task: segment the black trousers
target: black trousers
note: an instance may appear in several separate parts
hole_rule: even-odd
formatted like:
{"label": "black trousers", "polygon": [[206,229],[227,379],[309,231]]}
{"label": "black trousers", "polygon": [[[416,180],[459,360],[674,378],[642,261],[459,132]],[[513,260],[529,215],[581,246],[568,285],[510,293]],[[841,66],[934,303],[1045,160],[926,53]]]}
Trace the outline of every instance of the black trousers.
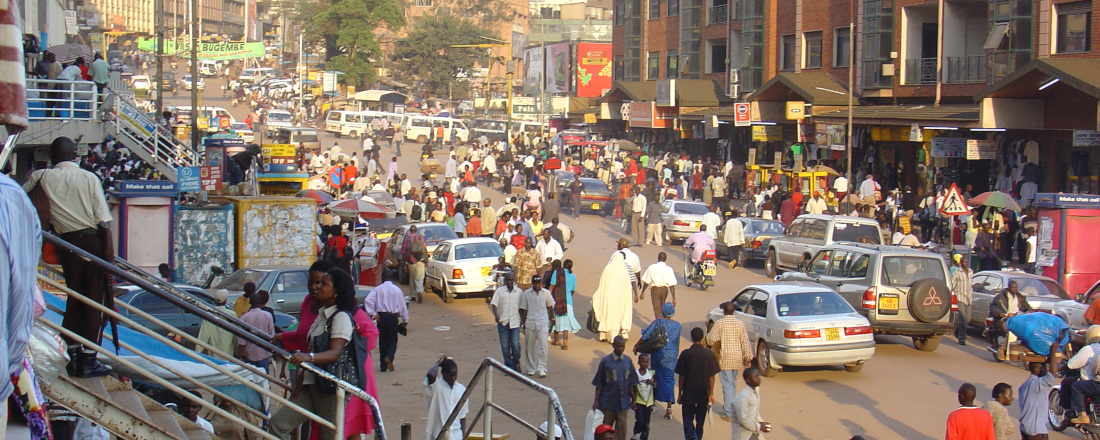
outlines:
{"label": "black trousers", "polygon": [[653,406],[640,406],[634,411],[635,419],[633,430],[633,437],[642,440],[648,440],[650,431],[650,425]]}
{"label": "black trousers", "polygon": [[399,316],[395,313],[380,312],[377,325],[379,332],[379,359],[380,365],[384,365],[383,363],[385,359],[393,360],[396,352],[398,337],[398,332]]}
{"label": "black trousers", "polygon": [[703,437],[704,424],[709,408],[706,403],[685,403],[681,405],[682,409],[682,416],[685,440],[701,440]]}
{"label": "black trousers", "polygon": [[[64,273],[67,287],[98,303],[110,306],[113,298],[106,295],[107,284],[104,272],[76,255],[59,249],[58,259]],[[62,323],[63,327],[96,344],[100,343],[104,321],[102,313],[76,299],[71,299],[66,302],[66,312]],[[91,232],[78,232],[62,234],[61,238],[81,249],[101,258],[104,254],[99,236]],[[66,338],[69,344],[77,343]]]}

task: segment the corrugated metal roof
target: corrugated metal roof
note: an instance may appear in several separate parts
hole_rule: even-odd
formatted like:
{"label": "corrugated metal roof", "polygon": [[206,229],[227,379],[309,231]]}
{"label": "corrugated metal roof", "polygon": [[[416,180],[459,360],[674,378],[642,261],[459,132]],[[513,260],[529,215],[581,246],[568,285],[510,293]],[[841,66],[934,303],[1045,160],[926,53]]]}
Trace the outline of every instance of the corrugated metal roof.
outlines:
{"label": "corrugated metal roof", "polygon": [[[996,97],[1029,98],[1039,97],[1044,94],[1037,88],[1042,84],[1051,79],[1057,78],[1063,84],[1100,100],[1100,59],[1090,58],[1039,58],[1017,69],[1007,76],[991,85],[976,96],[977,100],[992,96]],[[1046,89],[1047,93],[1054,93],[1054,90]],[[1035,79],[1035,75],[1041,78]]]}
{"label": "corrugated metal roof", "polygon": [[[931,105],[869,105],[854,107],[852,117],[856,119],[887,119],[921,121],[942,121],[971,122],[979,120],[979,105],[975,104],[969,105],[943,105],[938,107]],[[848,118],[848,113],[847,109],[815,116],[826,118]]]}
{"label": "corrugated metal roof", "polygon": [[[846,85],[838,81],[825,72],[805,72],[801,73],[783,72],[775,76],[746,98],[746,101],[789,101],[802,100],[812,104],[826,106],[847,105],[848,101]],[[853,105],[859,105],[857,98]]]}
{"label": "corrugated metal roof", "polygon": [[[711,107],[718,106],[728,100],[723,93],[718,82],[710,80],[676,79],[676,90],[678,105],[686,107]],[[598,102],[620,102],[625,101],[648,102],[655,101],[657,93],[657,81],[617,81],[606,94],[599,98]]]}

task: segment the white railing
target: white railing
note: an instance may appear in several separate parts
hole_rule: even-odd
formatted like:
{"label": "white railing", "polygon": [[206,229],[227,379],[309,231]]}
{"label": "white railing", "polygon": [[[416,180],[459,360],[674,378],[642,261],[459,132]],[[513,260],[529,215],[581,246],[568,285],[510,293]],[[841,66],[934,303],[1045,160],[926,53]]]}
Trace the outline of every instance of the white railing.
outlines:
{"label": "white railing", "polygon": [[30,121],[57,120],[96,120],[99,107],[99,97],[95,83],[88,81],[75,81],[26,78],[26,96],[28,103],[29,117]]}
{"label": "white railing", "polygon": [[112,93],[106,101],[105,108],[109,115],[108,119],[117,130],[117,138],[132,149],[140,149],[150,156],[145,159],[162,171],[170,180],[175,180],[175,168],[199,165],[199,154],[181,141],[168,129],[160,125],[130,101]]}

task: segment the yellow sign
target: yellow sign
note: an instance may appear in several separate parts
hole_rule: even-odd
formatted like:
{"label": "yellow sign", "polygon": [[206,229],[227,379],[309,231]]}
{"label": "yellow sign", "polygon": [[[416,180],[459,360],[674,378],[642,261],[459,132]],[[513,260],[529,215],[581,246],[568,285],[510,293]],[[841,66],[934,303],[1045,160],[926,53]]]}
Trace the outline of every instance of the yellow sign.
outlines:
{"label": "yellow sign", "polygon": [[593,124],[597,123],[597,119],[596,114],[592,113],[587,113],[585,114],[584,115],[584,123],[589,124]]}
{"label": "yellow sign", "polygon": [[752,141],[777,141],[782,140],[782,132],[780,127],[775,125],[754,125],[752,128]]}
{"label": "yellow sign", "polygon": [[904,234],[909,234],[911,229],[910,218],[905,216],[898,216],[898,229]]}
{"label": "yellow sign", "polygon": [[292,157],[296,155],[296,147],[292,144],[263,144],[261,152],[263,156],[272,157],[285,157],[289,156]]}
{"label": "yellow sign", "polygon": [[805,118],[805,102],[799,101],[787,101],[786,104],[786,120],[800,120]]}
{"label": "yellow sign", "polygon": [[204,130],[209,128],[209,119],[200,117],[199,119],[198,117],[198,128]]}

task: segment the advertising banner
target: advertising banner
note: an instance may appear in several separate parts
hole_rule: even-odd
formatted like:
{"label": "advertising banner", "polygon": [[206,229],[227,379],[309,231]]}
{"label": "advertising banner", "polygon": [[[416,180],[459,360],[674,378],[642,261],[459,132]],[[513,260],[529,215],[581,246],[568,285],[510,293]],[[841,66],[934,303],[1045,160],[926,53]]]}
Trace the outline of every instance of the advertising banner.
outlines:
{"label": "advertising banner", "polygon": [[781,127],[774,125],[754,125],[752,128],[752,141],[762,141],[766,142],[771,141],[777,141],[782,140],[782,132]]}
{"label": "advertising banner", "polygon": [[631,102],[629,105],[629,126],[632,127],[653,128],[655,113],[655,103],[651,102]]}
{"label": "advertising banner", "polygon": [[970,139],[966,141],[966,152],[968,160],[973,160],[996,159],[996,154],[995,141],[989,140],[976,140]]}
{"label": "advertising banner", "polygon": [[[203,43],[198,46],[198,60],[224,60],[250,58],[262,58],[264,54],[264,44],[259,42],[242,43],[238,42],[222,43]],[[176,42],[166,41],[164,54],[190,53],[190,41],[180,41]],[[156,51],[155,39],[145,38],[138,38],[138,49],[145,51]]]}
{"label": "advertising banner", "polygon": [[937,157],[958,158],[966,155],[967,145],[967,139],[961,138],[934,137],[931,143],[931,157]]}
{"label": "advertising banner", "polygon": [[658,106],[672,106],[676,105],[676,79],[668,79],[666,80],[658,80],[656,86],[656,98],[655,100]]}
{"label": "advertising banner", "polygon": [[294,144],[263,144],[261,148],[262,164],[266,165],[271,164],[279,165],[296,164],[296,149]]}
{"label": "advertising banner", "polygon": [[750,116],[750,110],[749,103],[734,103],[735,111],[735,126],[739,127],[751,125]]}
{"label": "advertising banner", "polygon": [[543,48],[540,46],[533,46],[524,50],[523,63],[523,90],[525,94],[531,94],[538,93],[541,87],[540,85],[543,78]]}
{"label": "advertising banner", "polygon": [[842,151],[846,148],[845,139],[846,133],[844,124],[829,124],[817,123],[815,126],[815,143],[820,147],[826,147],[832,150]]}
{"label": "advertising banner", "polygon": [[572,90],[571,83],[571,72],[572,58],[571,43],[567,42],[546,45],[546,74],[545,72],[546,83],[545,87],[546,93],[567,93]]}
{"label": "advertising banner", "polygon": [[246,23],[247,35],[245,35],[246,39],[251,40],[262,41],[262,28],[260,20],[258,18],[256,0],[245,0],[245,15],[244,19]]}
{"label": "advertising banner", "polygon": [[609,91],[613,85],[612,76],[612,44],[600,43],[577,43],[576,70],[576,96],[581,97],[599,97]]}

